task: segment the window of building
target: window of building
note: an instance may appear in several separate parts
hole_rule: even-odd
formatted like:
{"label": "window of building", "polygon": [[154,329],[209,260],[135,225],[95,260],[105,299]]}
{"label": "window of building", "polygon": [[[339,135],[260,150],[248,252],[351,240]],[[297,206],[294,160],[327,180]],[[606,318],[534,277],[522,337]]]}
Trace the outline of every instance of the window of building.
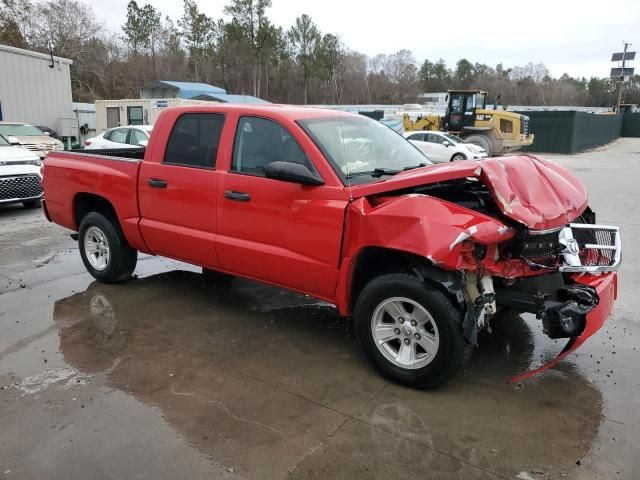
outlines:
{"label": "window of building", "polygon": [[128,125],[143,125],[144,121],[143,108],[140,106],[128,106],[127,111]]}

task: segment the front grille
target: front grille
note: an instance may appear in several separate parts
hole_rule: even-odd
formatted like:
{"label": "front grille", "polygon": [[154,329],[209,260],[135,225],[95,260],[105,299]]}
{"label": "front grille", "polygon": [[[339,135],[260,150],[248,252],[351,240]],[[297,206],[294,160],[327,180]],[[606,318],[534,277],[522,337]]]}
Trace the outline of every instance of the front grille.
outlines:
{"label": "front grille", "polygon": [[22,147],[31,151],[51,151],[55,148],[53,144],[23,144]]}
{"label": "front grille", "polygon": [[17,176],[0,178],[0,200],[24,199],[38,197],[43,193],[39,176],[35,175],[23,175]]}
{"label": "front grille", "polygon": [[[575,271],[594,270],[603,271],[616,269],[620,262],[621,254],[621,245],[618,227],[590,224],[572,224],[564,229],[561,235],[565,239],[561,240],[567,247],[563,252],[566,265],[561,268],[565,271]],[[575,245],[574,252],[570,251],[569,244],[572,240]]]}
{"label": "front grille", "polygon": [[560,263],[560,254],[562,247],[559,241],[558,230],[544,232],[528,231],[522,239],[520,255],[526,262],[533,266],[548,268],[557,268]]}
{"label": "front grille", "polygon": [[574,223],[563,228],[550,231],[536,231],[532,230],[524,232],[519,243],[519,257],[532,267],[554,269],[569,272],[599,272],[616,270],[619,265],[621,258],[621,244],[618,227],[592,224]]}

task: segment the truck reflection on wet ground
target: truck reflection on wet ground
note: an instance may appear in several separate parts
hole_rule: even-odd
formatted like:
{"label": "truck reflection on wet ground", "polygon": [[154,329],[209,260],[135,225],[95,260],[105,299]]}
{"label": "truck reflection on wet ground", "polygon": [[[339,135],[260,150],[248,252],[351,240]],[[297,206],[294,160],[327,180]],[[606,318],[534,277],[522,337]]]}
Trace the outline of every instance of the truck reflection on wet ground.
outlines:
{"label": "truck reflection on wet ground", "polygon": [[173,271],[133,281],[123,287],[92,283],[87,290],[55,302],[54,319],[60,335],[60,348],[66,362],[83,374],[91,374],[106,387],[130,394],[143,403],[159,407],[168,423],[202,452],[245,475],[256,476],[266,468],[256,460],[270,458],[272,473],[292,471],[292,476],[312,477],[322,470],[329,478],[345,478],[365,474],[363,465],[381,478],[402,467],[407,475],[430,472],[457,473],[462,478],[484,478],[493,474],[514,476],[513,465],[543,466],[553,479],[572,470],[589,449],[602,419],[602,394],[578,371],[572,371],[567,361],[561,368],[522,385],[508,384],[508,379],[550,353],[536,351],[537,337],[542,334],[516,314],[504,314],[494,322],[492,335],[484,335],[468,370],[449,385],[427,394],[388,383],[373,371],[358,348],[347,320],[340,318],[335,309],[316,300],[236,278],[229,286],[218,288],[203,283],[201,274]]}

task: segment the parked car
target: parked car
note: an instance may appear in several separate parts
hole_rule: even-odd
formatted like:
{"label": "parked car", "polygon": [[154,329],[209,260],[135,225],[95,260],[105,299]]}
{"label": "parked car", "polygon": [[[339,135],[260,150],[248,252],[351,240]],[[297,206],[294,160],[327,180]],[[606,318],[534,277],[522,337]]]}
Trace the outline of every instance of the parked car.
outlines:
{"label": "parked car", "polygon": [[0,204],[10,204],[21,203],[27,208],[35,208],[40,206],[40,200],[42,196],[41,177],[40,170],[41,160],[35,153],[18,146],[12,146],[6,138],[0,135]]}
{"label": "parked car", "polygon": [[57,132],[49,127],[43,126],[37,126],[37,128],[50,137],[58,140],[62,141],[62,139],[57,133]]}
{"label": "parked car", "polygon": [[373,365],[392,380],[415,387],[432,388],[451,379],[470,356],[477,343],[477,331],[488,328],[488,319],[500,308],[536,313],[549,337],[570,339],[560,358],[569,354],[600,328],[614,305],[621,251],[618,227],[595,224],[595,214],[589,209],[584,185],[566,168],[534,156],[514,156],[427,166],[424,155],[388,127],[361,115],[290,106],[217,105],[176,107],[161,112],[146,149],[114,152],[114,157],[76,152],[55,152],[44,164],[45,216],[76,233],[80,254],[89,273],[99,281],[110,283],[126,281],[135,269],[138,251],[182,260],[203,267],[209,278],[246,277],[304,293],[336,305],[342,315],[353,316],[357,335]]}
{"label": "parked car", "polygon": [[422,131],[418,132],[406,132],[405,137],[426,155],[435,163],[464,160],[469,159],[477,159],[487,157],[486,151],[480,146],[466,142],[455,136],[447,133],[432,131]]}
{"label": "parked car", "polygon": [[110,129],[96,136],[85,141],[85,149],[93,150],[98,149],[131,148],[135,148],[146,147],[151,132],[154,126],[150,125],[141,125],[139,126],[134,126],[118,127]]}
{"label": "parked car", "polygon": [[13,145],[19,145],[28,150],[32,151],[41,158],[45,158],[49,151],[63,150],[64,146],[62,142],[47,135],[35,126],[28,124],[16,122],[0,122],[0,134]]}

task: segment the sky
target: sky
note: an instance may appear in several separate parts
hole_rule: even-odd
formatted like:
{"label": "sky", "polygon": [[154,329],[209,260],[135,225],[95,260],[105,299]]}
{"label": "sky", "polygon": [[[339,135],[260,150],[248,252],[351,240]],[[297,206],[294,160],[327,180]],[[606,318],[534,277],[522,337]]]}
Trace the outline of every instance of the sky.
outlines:
{"label": "sky", "polygon": [[[272,0],[272,7],[267,13],[272,22],[287,30],[302,13],[309,14],[322,32],[336,34],[350,48],[372,56],[379,53],[391,54],[401,49],[410,49],[419,64],[428,59],[433,61],[443,57],[450,68],[461,58],[494,66],[502,61],[504,67],[520,66],[529,63],[544,63],[555,78],[567,73],[573,77],[609,76],[611,53],[622,51],[624,41],[631,43],[630,51],[640,49],[640,0],[610,0],[596,2],[592,0],[545,0],[529,1],[477,0],[402,2],[383,0]],[[127,0],[83,0],[93,8],[97,18],[109,29],[117,31],[125,21]],[[176,20],[182,15],[182,0],[137,0],[140,5],[147,3]],[[223,9],[228,0],[196,0],[202,12],[214,18],[224,18]]]}

